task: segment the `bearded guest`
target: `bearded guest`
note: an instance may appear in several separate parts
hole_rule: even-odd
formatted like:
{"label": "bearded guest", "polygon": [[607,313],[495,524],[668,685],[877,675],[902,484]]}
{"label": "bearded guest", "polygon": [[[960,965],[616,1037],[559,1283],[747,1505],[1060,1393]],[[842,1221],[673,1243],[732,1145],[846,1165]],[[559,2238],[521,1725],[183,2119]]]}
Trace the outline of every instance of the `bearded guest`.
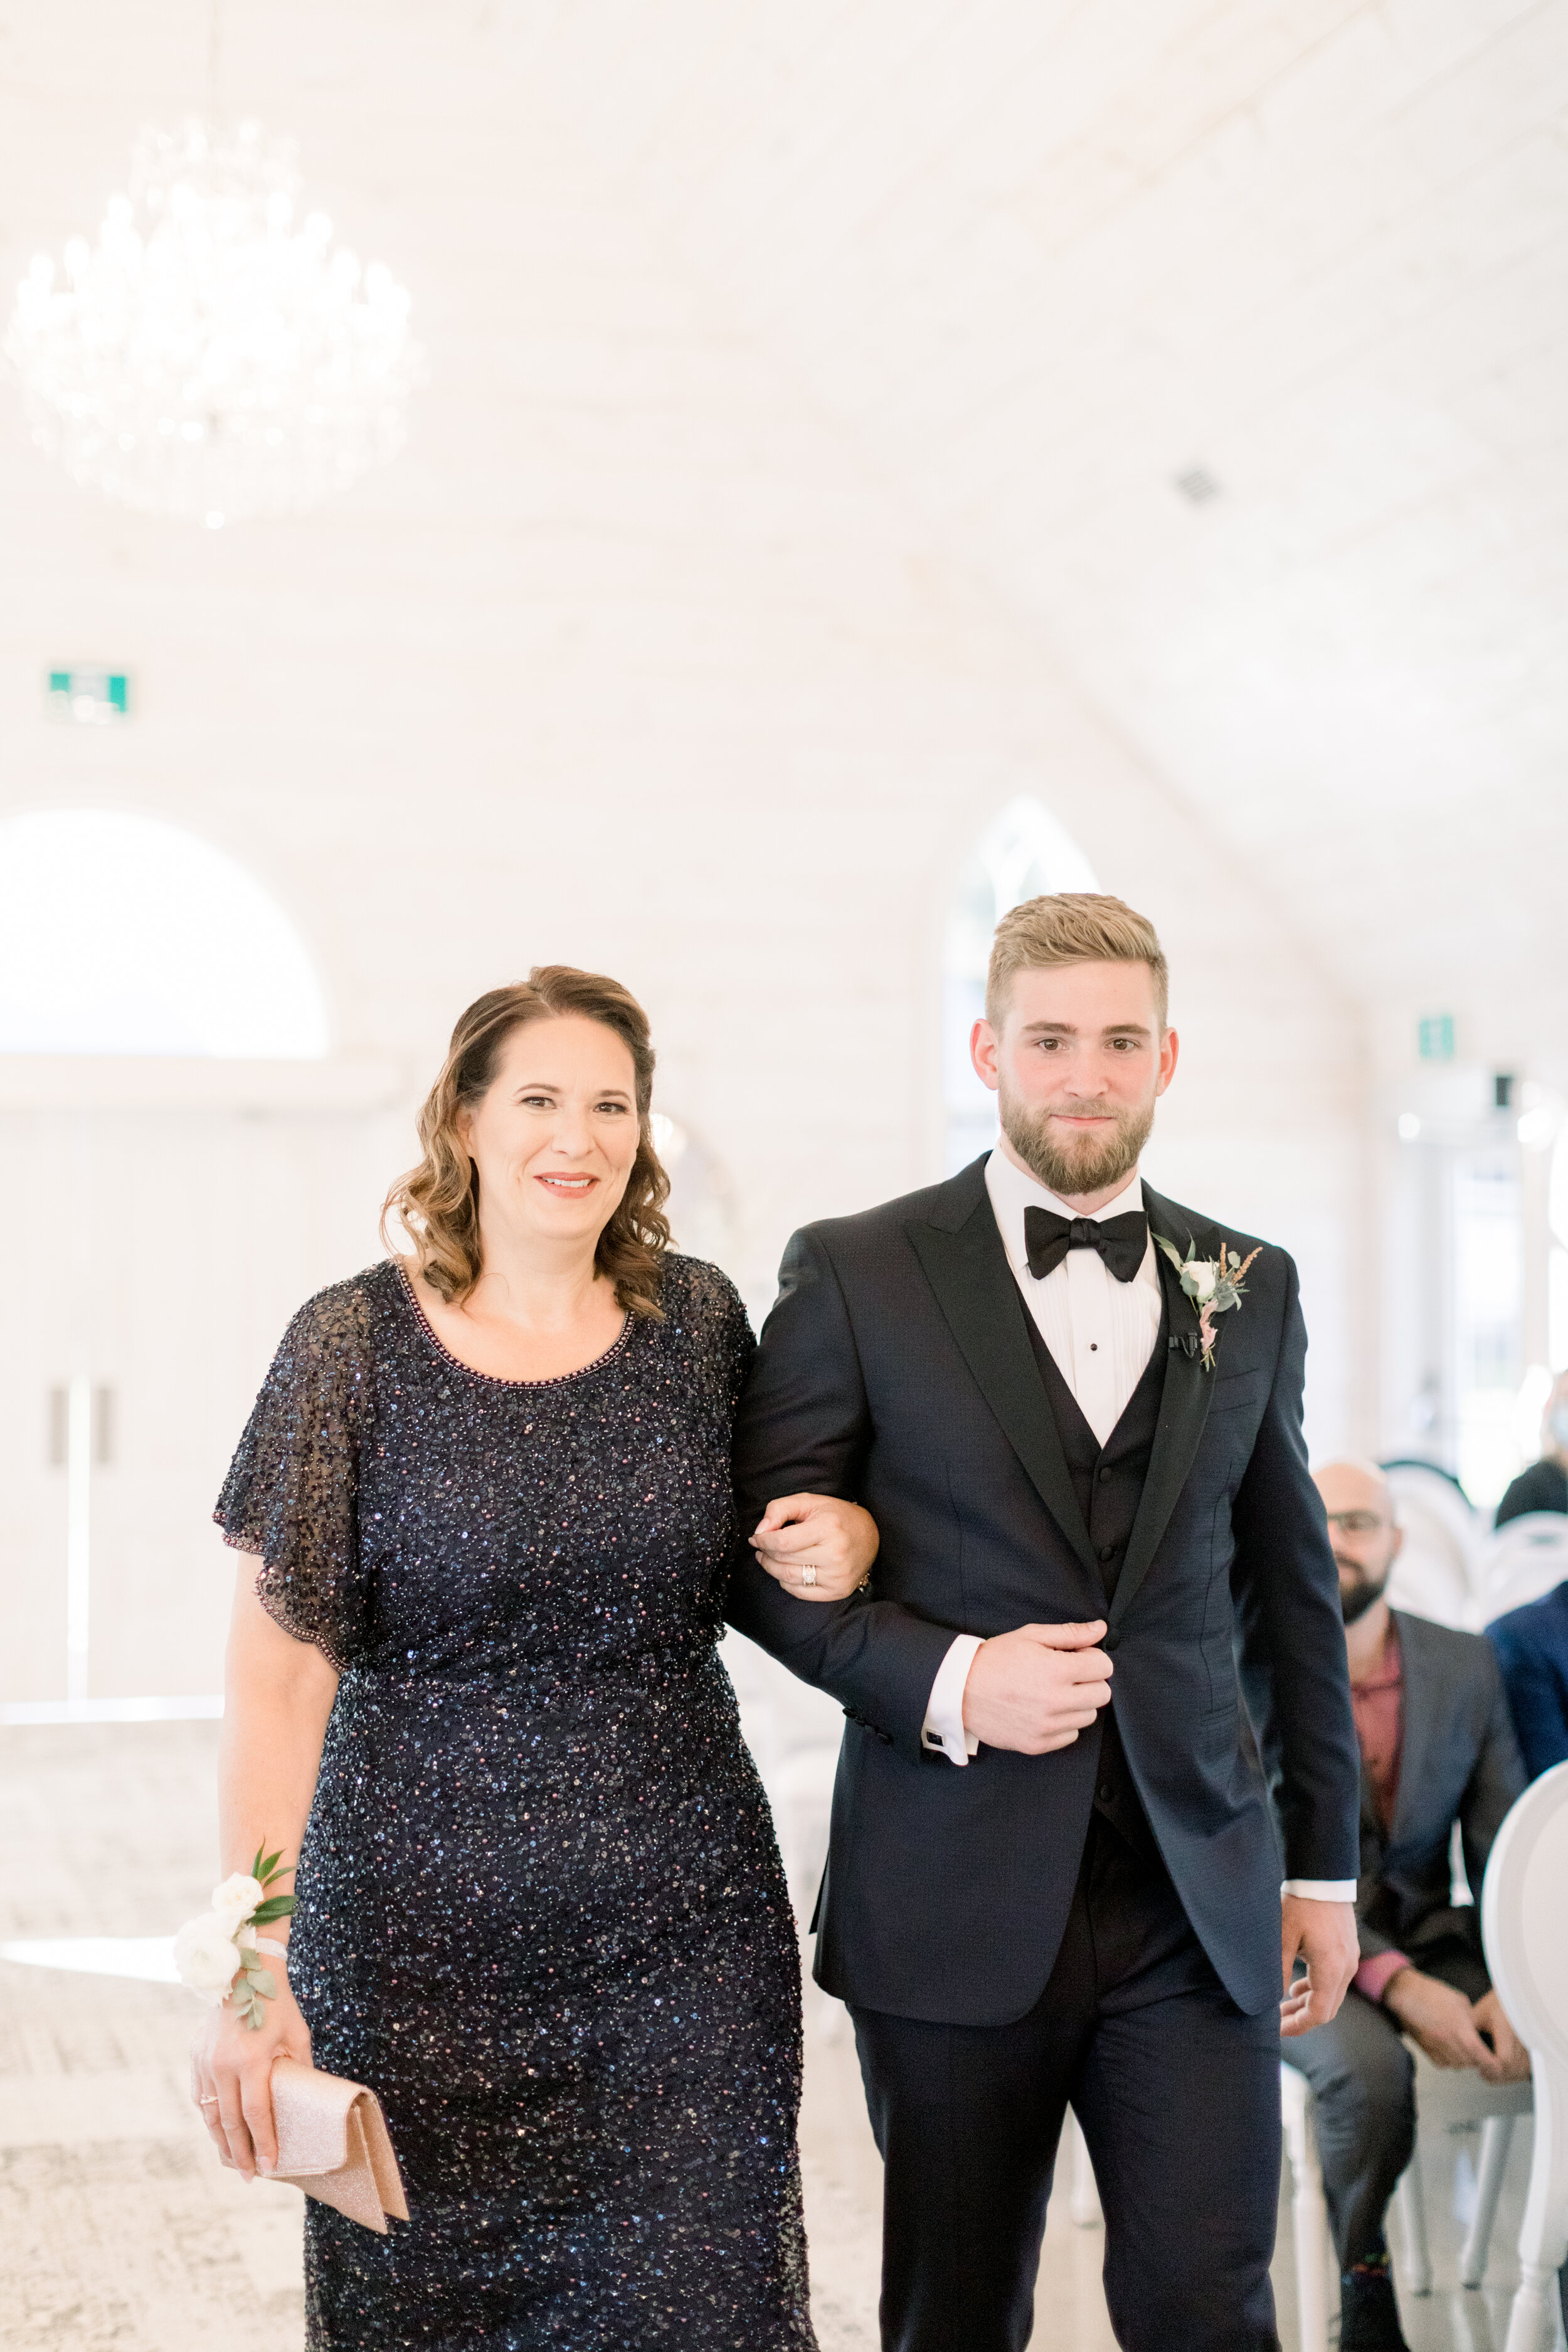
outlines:
{"label": "bearded guest", "polygon": [[1310,2081],[1331,2227],[1342,2270],[1342,2352],[1404,2352],[1384,2235],[1384,2210],[1412,2153],[1415,2123],[1413,2062],[1405,2036],[1443,2068],[1472,2068],[1490,2083],[1526,2079],[1530,2064],[1489,1981],[1476,1907],[1451,1904],[1452,1828],[1458,1822],[1469,1885],[1479,1891],[1494,1837],[1525,1780],[1496,1661],[1487,1640],[1390,1609],[1384,1591],[1402,1541],[1388,1481],[1375,1465],[1339,1462],[1316,1472],[1334,1548],[1361,1761],[1361,1874],[1356,1919],[1362,1959],[1340,2016],[1292,2042],[1283,2053]]}
{"label": "bearded guest", "polygon": [[[1000,1103],[1000,1144],[947,1183],[795,1236],[736,1424],[742,1517],[774,1493],[808,1489],[862,1501],[882,1535],[870,1591],[812,1607],[778,1561],[742,1559],[731,1588],[731,1619],[846,1709],[828,1866],[816,1917],[817,1980],[849,2003],[885,2182],[882,2340],[889,2352],[1016,2352],[1026,2341],[1057,2142],[1069,2100],[1086,2132],[1107,2218],[1105,2287],[1118,2342],[1139,2352],[1270,2352],[1278,2345],[1269,2276],[1279,2169],[1279,2042],[1332,2020],[1355,1965],[1357,1758],[1333,1562],[1301,1440],[1305,1332],[1291,1259],[1141,1183],[1138,1160],[1179,1055],[1166,1015],[1166,964],[1152,925],[1115,898],[1074,894],[1032,899],[999,926],[972,1059]],[[1268,1772],[1243,1723],[1237,1655]]]}

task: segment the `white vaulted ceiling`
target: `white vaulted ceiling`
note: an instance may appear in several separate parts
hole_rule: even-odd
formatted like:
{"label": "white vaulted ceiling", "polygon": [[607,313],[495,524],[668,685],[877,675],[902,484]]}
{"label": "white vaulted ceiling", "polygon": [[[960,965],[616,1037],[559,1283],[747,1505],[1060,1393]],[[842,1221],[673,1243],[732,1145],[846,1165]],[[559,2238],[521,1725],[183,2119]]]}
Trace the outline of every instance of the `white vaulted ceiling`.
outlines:
{"label": "white vaulted ceiling", "polygon": [[[398,498],[423,509],[491,494],[507,529],[549,507],[549,448],[520,442],[511,476],[481,491],[509,398],[539,399],[551,354],[532,345],[509,375],[482,331],[561,236],[563,273],[629,266],[603,223],[617,215],[736,331],[702,388],[712,416],[757,354],[827,428],[846,500],[910,516],[909,541],[1027,634],[1037,664],[1121,735],[1215,861],[1215,923],[1240,887],[1278,909],[1333,986],[1380,1014],[1458,999],[1482,1046],[1526,1048],[1568,1011],[1560,938],[1568,830],[1568,0],[258,0],[224,12],[219,51],[226,104],[298,132],[315,180],[351,192],[365,238],[414,285],[439,378],[479,368],[467,411],[436,391]],[[196,0],[62,0],[0,25],[0,71],[26,162],[4,163],[4,263],[96,218],[138,121],[202,102],[206,15]],[[732,523],[755,423],[748,409],[731,451]],[[669,289],[661,284],[639,363],[666,331]],[[493,394],[490,440],[456,427]],[[558,330],[559,392],[575,396],[573,352]],[[1218,491],[1197,504],[1176,483],[1198,468]],[[789,534],[763,495],[754,528]],[[1062,775],[1058,812],[1070,822],[1077,779]],[[830,593],[852,612],[850,572]]]}
{"label": "white vaulted ceiling", "polygon": [[[995,583],[1215,840],[1227,844],[1363,1001],[1399,1004],[1444,989],[1502,1003],[1546,987],[1562,1019],[1568,807],[1568,10],[1557,0],[852,0],[849,5],[663,5],[657,42],[644,44],[648,11],[605,5],[539,13],[532,70],[588,127],[634,202],[648,209],[932,522],[952,553]],[[1175,483],[1201,467],[1220,495],[1194,505]]]}

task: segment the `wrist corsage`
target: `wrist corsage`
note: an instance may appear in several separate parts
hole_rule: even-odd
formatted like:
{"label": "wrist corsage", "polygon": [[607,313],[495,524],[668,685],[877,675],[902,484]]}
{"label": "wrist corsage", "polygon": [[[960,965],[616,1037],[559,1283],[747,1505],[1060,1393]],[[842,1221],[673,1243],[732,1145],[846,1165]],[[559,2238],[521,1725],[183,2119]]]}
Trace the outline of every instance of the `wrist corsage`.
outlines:
{"label": "wrist corsage", "polygon": [[292,1915],[296,1897],[287,1894],[269,1895],[266,1890],[285,1873],[281,1850],[269,1855],[259,1847],[249,1874],[235,1873],[213,1891],[211,1910],[186,1922],[175,1936],[174,1958],[180,1979],[215,2007],[232,1995],[237,2013],[251,2030],[259,2030],[265,2021],[261,2002],[277,1997],[277,1979],[258,1957],[264,1951],[282,1957],[283,1946],[255,1934],[256,1928]]}

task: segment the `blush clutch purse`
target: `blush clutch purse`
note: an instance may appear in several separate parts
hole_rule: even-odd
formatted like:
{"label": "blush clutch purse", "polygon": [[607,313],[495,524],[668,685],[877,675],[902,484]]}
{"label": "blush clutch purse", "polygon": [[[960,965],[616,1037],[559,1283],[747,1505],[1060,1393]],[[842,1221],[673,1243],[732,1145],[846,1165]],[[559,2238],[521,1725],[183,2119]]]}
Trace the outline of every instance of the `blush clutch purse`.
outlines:
{"label": "blush clutch purse", "polygon": [[285,2180],[371,2230],[385,2235],[388,2216],[407,2221],[408,2210],[395,2155],[378,2100],[366,2087],[280,2056],[272,2066],[271,2088],[279,2151],[278,2169],[268,2178]]}

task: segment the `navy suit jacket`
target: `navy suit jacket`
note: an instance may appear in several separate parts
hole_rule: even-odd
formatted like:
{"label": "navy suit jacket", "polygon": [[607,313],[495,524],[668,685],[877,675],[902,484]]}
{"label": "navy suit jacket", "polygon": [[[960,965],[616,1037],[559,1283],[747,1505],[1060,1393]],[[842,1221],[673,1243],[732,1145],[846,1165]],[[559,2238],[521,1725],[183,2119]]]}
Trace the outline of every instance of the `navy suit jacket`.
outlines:
{"label": "navy suit jacket", "polygon": [[[805,1602],[739,1557],[727,1604],[730,1620],[802,1677],[837,1696],[847,1712],[820,1916],[816,1974],[827,1990],[858,2005],[916,2019],[988,2026],[1021,2018],[1043,1991],[1063,1933],[1087,1832],[1101,1731],[1042,1758],[984,1748],[964,1769],[922,1748],[921,1731],[933,1679],[956,1631],[991,1636],[1026,1622],[1109,1619],[1116,1719],[1130,1769],[1187,1915],[1227,1990],[1248,2014],[1279,2001],[1280,1876],[1356,1878],[1359,1769],[1336,1572],[1301,1434],[1305,1335],[1291,1259],[1266,1246],[1248,1273],[1244,1304],[1221,1318],[1215,1370],[1189,1351],[1197,1317],[1162,1254],[1169,1335],[1157,1435],[1110,1610],[990,1202],[981,1159],[949,1182],[794,1236],[736,1425],[735,1475],[748,1528],[773,1495],[819,1490],[858,1499],[877,1518],[882,1540],[870,1593],[836,1605]],[[1221,1242],[1212,1223],[1143,1188],[1153,1231],[1208,1256]]]}
{"label": "navy suit jacket", "polygon": [[1531,1780],[1568,1758],[1568,1581],[1540,1600],[1504,1614],[1486,1629],[1498,1659],[1526,1771]]}

